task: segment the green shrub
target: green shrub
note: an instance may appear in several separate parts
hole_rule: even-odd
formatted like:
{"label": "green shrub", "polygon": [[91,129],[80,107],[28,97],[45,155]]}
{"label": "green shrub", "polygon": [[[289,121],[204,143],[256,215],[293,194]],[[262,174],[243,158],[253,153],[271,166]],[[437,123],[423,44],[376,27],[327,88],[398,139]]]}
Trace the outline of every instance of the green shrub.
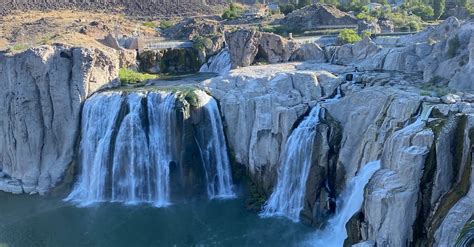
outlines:
{"label": "green shrub", "polygon": [[460,46],[460,43],[459,38],[456,34],[456,36],[449,40],[448,45],[448,50],[447,54],[449,58],[451,58],[455,57]]}
{"label": "green shrub", "polygon": [[358,35],[356,31],[351,29],[343,29],[339,34],[337,38],[337,43],[339,44],[343,44],[354,43],[360,41],[362,38]]}
{"label": "green shrub", "polygon": [[198,36],[193,39],[193,47],[198,50],[202,50],[201,51],[208,49],[211,49],[213,45],[213,41],[210,38],[206,37]]}
{"label": "green shrub", "polygon": [[414,21],[410,21],[408,24],[408,27],[411,29],[409,30],[413,32],[415,31],[419,31],[421,28],[421,23],[419,22]]}
{"label": "green shrub", "polygon": [[361,39],[362,37],[362,39],[369,38],[370,38],[372,34],[370,30],[364,30],[362,33]]}
{"label": "green shrub", "polygon": [[130,84],[142,82],[151,79],[155,79],[159,77],[156,75],[149,74],[137,72],[133,70],[124,68],[123,68],[119,70],[119,78],[121,83],[124,84]]}
{"label": "green shrub", "polygon": [[357,19],[366,21],[367,22],[371,22],[376,18],[370,15],[366,12],[361,12],[356,15],[356,17]]}
{"label": "green shrub", "polygon": [[231,3],[228,9],[226,9],[222,15],[222,18],[227,20],[231,20],[239,18],[243,13],[243,7],[237,4]]}
{"label": "green shrub", "polygon": [[422,18],[424,20],[432,20],[434,16],[434,12],[433,8],[428,5],[420,3],[417,4],[409,9],[413,14],[418,16]]}
{"label": "green shrub", "polygon": [[285,16],[294,11],[295,10],[295,6],[293,4],[289,3],[290,4],[283,4],[279,5],[280,12],[284,14]]}
{"label": "green shrub", "polygon": [[151,28],[156,28],[157,27],[156,23],[152,22],[145,22],[144,21],[143,26]]}
{"label": "green shrub", "polygon": [[171,21],[167,20],[162,20],[160,23],[160,29],[166,29],[171,27],[175,24]]}

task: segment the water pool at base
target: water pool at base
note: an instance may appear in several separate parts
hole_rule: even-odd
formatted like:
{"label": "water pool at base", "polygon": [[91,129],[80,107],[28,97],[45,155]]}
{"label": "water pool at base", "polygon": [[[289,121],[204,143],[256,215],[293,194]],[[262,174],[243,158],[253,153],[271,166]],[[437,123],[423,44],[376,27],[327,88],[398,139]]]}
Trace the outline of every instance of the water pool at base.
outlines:
{"label": "water pool at base", "polygon": [[93,246],[115,247],[124,246],[234,246],[299,246],[315,230],[301,224],[296,224],[288,220],[277,218],[261,218],[255,213],[246,210],[242,199],[226,200],[216,200],[198,199],[185,203],[176,204],[165,208],[157,208],[146,205],[136,205],[130,206],[112,203],[103,203],[88,207],[79,208],[73,204],[57,199],[37,196],[15,195],[0,193],[0,247],[46,246],[50,247]]}

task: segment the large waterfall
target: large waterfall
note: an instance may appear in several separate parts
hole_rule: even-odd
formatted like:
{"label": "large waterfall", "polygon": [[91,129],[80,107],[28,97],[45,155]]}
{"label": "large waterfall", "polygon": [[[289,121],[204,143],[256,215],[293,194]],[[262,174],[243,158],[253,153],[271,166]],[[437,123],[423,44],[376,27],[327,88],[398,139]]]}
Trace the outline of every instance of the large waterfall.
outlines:
{"label": "large waterfall", "polygon": [[303,207],[304,198],[306,189],[306,183],[310,169],[312,157],[312,150],[321,109],[319,104],[312,109],[310,113],[291,134],[287,142],[283,156],[283,161],[278,172],[278,182],[273,192],[265,205],[261,216],[267,217],[270,216],[284,216],[295,222],[299,221],[299,215]]}
{"label": "large waterfall", "polygon": [[[170,203],[170,164],[180,164],[181,157],[188,155],[185,150],[181,150],[178,144],[184,141],[186,134],[183,134],[184,116],[177,107],[182,107],[177,96],[173,93],[153,92],[135,92],[131,93],[113,92],[97,93],[86,101],[83,110],[79,162],[82,169],[80,178],[67,200],[75,201],[85,205],[102,201],[120,202],[129,204],[142,203],[150,203],[158,207],[165,206]],[[204,93],[199,91],[199,112],[203,112],[202,123],[198,125],[192,133],[201,151],[198,155],[201,159],[196,161],[194,166],[203,166],[199,170],[204,170],[207,191],[210,198],[219,197],[225,198],[234,196],[229,162],[222,125],[216,101]]]}
{"label": "large waterfall", "polygon": [[203,65],[200,69],[200,72],[208,72],[217,73],[220,75],[224,75],[228,74],[231,68],[230,52],[227,48],[223,48],[217,55],[211,57],[208,62]]}
{"label": "large waterfall", "polygon": [[350,180],[341,196],[340,200],[339,200],[342,205],[333,218],[329,220],[328,225],[323,231],[317,233],[314,242],[312,240],[312,246],[323,247],[340,247],[344,245],[344,241],[348,237],[345,226],[352,216],[359,211],[362,206],[364,199],[364,189],[370,179],[377,170],[380,169],[380,161],[374,161],[368,163],[359,171],[357,175]]}

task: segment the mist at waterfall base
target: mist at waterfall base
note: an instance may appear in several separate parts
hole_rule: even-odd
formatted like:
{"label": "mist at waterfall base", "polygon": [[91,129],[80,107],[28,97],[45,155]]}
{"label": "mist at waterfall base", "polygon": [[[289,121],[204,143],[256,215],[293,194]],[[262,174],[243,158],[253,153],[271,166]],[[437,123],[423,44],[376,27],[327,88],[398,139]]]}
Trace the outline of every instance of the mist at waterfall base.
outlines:
{"label": "mist at waterfall base", "polygon": [[377,170],[380,169],[380,161],[372,161],[362,167],[356,176],[349,181],[338,202],[338,205],[342,205],[337,209],[335,216],[328,221],[328,225],[322,230],[317,232],[306,244],[309,246],[322,247],[340,247],[344,245],[344,242],[347,237],[346,225],[355,213],[356,214],[361,208],[364,200],[364,189],[370,179]]}

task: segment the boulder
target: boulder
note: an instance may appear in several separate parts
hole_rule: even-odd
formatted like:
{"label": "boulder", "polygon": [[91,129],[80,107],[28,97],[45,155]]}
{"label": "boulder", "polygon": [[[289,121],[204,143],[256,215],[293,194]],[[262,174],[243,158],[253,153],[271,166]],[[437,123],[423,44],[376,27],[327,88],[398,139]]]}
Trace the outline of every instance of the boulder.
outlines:
{"label": "boulder", "polygon": [[192,40],[197,37],[207,37],[220,35],[222,36],[224,32],[224,28],[222,24],[217,21],[201,18],[189,18],[171,27],[164,30],[163,33],[164,36],[170,39],[181,40]]}
{"label": "boulder", "polygon": [[312,61],[324,63],[327,62],[326,54],[322,48],[318,45],[314,43],[307,43],[309,44],[304,44],[299,47],[292,55],[290,59],[290,60],[295,61],[307,61],[311,60]]}
{"label": "boulder", "polygon": [[297,48],[297,44],[282,37],[276,34],[244,29],[229,33],[226,33],[226,40],[231,56],[231,61],[233,68],[240,67],[246,67],[258,62],[265,63],[274,63],[287,62],[293,53]]}
{"label": "boulder", "polygon": [[119,61],[115,53],[97,49],[69,48],[58,46],[40,46],[12,56],[0,55],[0,83],[3,89],[0,95],[0,112],[2,117],[0,123],[0,169],[7,177],[0,180],[0,190],[12,192],[38,193],[44,193],[53,186],[57,185],[62,180],[66,170],[73,162],[79,130],[81,104],[89,95],[102,88],[118,85],[118,73]]}

